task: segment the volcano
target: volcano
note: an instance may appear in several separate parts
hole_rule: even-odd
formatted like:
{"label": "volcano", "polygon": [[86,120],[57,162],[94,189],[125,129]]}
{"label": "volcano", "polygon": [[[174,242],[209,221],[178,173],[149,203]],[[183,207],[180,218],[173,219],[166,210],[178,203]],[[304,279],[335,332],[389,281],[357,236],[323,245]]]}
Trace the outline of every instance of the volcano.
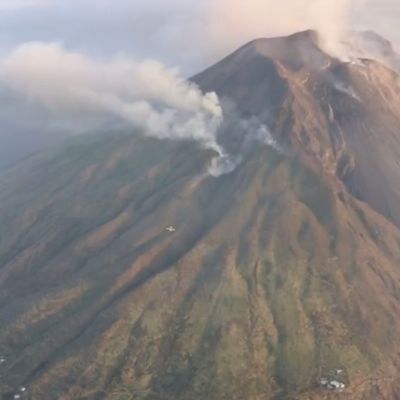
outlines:
{"label": "volcano", "polygon": [[[38,154],[0,173],[0,392],[5,400],[20,392],[21,399],[194,400],[316,400],[325,399],[400,400],[400,76],[394,67],[366,57],[343,61],[326,53],[312,30],[287,37],[255,40],[192,79],[204,92],[215,91],[240,119],[254,118],[269,129],[276,146],[258,143],[247,148],[235,170],[214,178],[206,172],[214,153],[193,143],[145,138],[125,132],[77,138],[59,147]],[[220,141],[240,152],[244,139],[228,125]],[[393,50],[382,40],[385,53]]]}

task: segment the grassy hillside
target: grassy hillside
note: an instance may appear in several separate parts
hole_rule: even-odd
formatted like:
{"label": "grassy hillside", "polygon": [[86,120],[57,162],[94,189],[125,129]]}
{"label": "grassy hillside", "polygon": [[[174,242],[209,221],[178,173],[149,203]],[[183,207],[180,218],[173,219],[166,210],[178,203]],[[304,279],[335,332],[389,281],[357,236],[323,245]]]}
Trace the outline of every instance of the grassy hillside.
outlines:
{"label": "grassy hillside", "polygon": [[[354,199],[336,178],[310,168],[294,156],[284,155],[267,147],[259,147],[234,173],[214,179],[205,173],[211,154],[192,145],[118,135],[76,140],[57,151],[37,156],[0,175],[0,353],[7,361],[0,365],[0,392],[5,398],[23,385],[28,388],[27,398],[46,400],[61,399],[165,400],[224,399],[252,400],[314,398],[388,399],[400,389],[395,377],[399,376],[400,234],[396,228],[365,205]],[[318,387],[318,379],[342,368],[347,389],[341,394]],[[164,229],[171,224],[177,229],[172,234]]]}

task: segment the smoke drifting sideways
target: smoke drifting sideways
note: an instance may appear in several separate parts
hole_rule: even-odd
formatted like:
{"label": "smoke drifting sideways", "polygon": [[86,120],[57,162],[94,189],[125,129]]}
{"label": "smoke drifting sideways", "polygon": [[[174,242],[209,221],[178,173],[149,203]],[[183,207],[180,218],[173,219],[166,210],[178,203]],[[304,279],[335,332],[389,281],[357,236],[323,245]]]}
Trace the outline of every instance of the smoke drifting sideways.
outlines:
{"label": "smoke drifting sideways", "polygon": [[154,61],[137,61],[121,56],[107,61],[95,60],[76,52],[66,52],[59,44],[29,43],[18,47],[0,61],[0,85],[2,92],[14,98],[15,107],[29,108],[32,121],[38,114],[43,129],[76,133],[99,129],[104,126],[114,123],[135,127],[146,135],[160,138],[183,139],[192,139],[201,143],[204,147],[212,149],[221,154],[222,150],[216,142],[216,131],[223,120],[222,109],[216,94],[210,93],[203,95],[198,88],[180,77],[177,71],[165,68],[162,64]]}
{"label": "smoke drifting sideways", "polygon": [[36,129],[46,130],[50,133],[77,134],[85,132],[95,132],[106,127],[120,126],[133,128],[144,135],[162,139],[183,140],[194,140],[206,148],[216,152],[216,157],[213,161],[209,171],[211,175],[218,176],[232,171],[238,164],[239,156],[231,157],[218,142],[218,132],[224,121],[223,110],[217,95],[213,93],[203,94],[197,86],[181,77],[177,70],[167,68],[158,62],[149,60],[137,61],[120,55],[106,61],[93,59],[81,53],[65,51],[60,45],[53,43],[28,43],[18,47],[0,60],[0,93],[2,103],[8,104],[1,112],[0,119],[8,109],[7,119],[14,118],[16,124],[22,113]]}
{"label": "smoke drifting sideways", "polygon": [[341,56],[343,52],[341,41],[347,30],[351,29],[352,21],[352,13],[355,8],[360,8],[365,0],[248,0],[245,7],[241,0],[219,0],[215,1],[207,1],[206,19],[208,28],[207,33],[217,52],[227,48],[232,48],[259,37],[267,37],[287,35],[304,30],[313,29],[319,32],[321,44],[329,54]]}
{"label": "smoke drifting sideways", "polygon": [[269,0],[247,0],[244,7],[243,0],[205,0],[203,4],[204,10],[205,32],[200,27],[196,38],[208,38],[207,43],[212,43],[208,50],[216,55],[225,54],[249,41],[262,37],[286,36],[301,31],[312,29],[318,32],[319,40],[319,45],[325,52],[334,57],[346,62],[361,58],[369,58],[383,63],[393,68],[400,69],[400,61],[398,57],[393,55],[394,49],[389,42],[379,35],[367,29],[379,28],[387,20],[387,33],[392,33],[391,37],[396,37],[397,27],[390,29],[391,16],[379,13],[379,17],[374,14],[379,4],[390,15],[389,9],[395,10],[395,1],[392,5],[390,0]]}

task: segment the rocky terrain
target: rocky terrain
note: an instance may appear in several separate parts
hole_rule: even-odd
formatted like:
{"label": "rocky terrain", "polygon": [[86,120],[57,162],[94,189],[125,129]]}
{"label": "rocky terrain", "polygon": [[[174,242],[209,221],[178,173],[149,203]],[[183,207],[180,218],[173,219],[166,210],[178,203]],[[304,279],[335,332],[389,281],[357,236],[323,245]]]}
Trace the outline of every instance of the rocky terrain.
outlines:
{"label": "rocky terrain", "polygon": [[81,399],[134,400],[320,400],[325,399],[400,400],[400,80],[396,70],[370,59],[340,60],[323,52],[317,33],[309,31],[284,38],[256,40],[192,79],[205,91],[215,90],[236,120],[252,120],[269,128],[275,144],[247,143],[242,131],[227,122],[220,140],[232,154],[242,154],[242,161],[234,171],[215,178],[206,172],[215,154],[193,143],[154,140],[123,132],[75,139],[60,148],[41,153],[3,172],[0,176],[0,390],[4,399],[73,400]]}

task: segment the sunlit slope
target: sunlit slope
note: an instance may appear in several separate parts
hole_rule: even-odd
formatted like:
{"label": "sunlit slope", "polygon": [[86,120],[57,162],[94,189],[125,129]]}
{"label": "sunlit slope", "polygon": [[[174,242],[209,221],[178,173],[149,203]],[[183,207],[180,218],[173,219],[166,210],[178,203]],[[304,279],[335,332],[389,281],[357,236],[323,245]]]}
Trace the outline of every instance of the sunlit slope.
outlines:
{"label": "sunlit slope", "polygon": [[[305,166],[297,157],[285,155],[267,147],[258,148],[234,173],[215,179],[204,173],[211,154],[192,145],[118,136],[83,140],[48,156],[34,158],[2,175],[0,185],[1,244],[0,351],[8,360],[1,365],[1,392],[12,393],[25,384],[32,399],[292,399],[303,394],[317,398],[340,395],[318,388],[317,379],[339,368],[346,371],[346,398],[386,399],[398,389],[400,285],[399,257],[400,235],[393,225],[349,195],[339,181]],[[177,229],[173,234],[165,230],[170,224]]]}

